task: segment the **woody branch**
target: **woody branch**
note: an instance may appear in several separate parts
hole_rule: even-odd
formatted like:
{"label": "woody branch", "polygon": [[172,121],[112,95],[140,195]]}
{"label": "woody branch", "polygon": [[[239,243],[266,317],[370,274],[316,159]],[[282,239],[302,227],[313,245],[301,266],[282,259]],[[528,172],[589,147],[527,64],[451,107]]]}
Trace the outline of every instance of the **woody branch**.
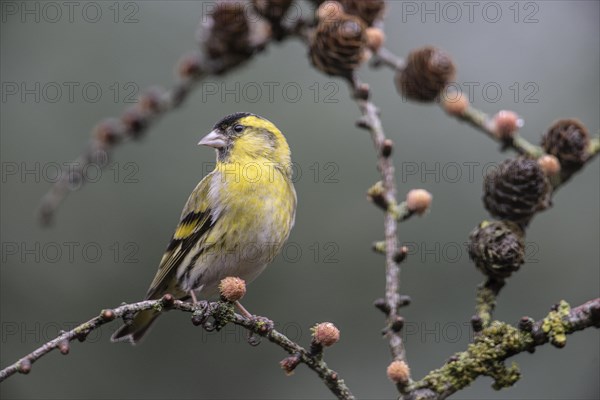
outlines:
{"label": "woody branch", "polygon": [[[291,340],[286,336],[273,328],[273,322],[265,318],[258,317],[248,318],[235,313],[232,303],[226,301],[214,302],[202,301],[197,304],[176,300],[168,294],[157,300],[148,300],[135,303],[127,304],[111,309],[105,309],[97,316],[54,338],[14,363],[0,371],[0,383],[17,373],[28,374],[32,368],[32,364],[44,356],[57,349],[63,354],[68,354],[70,350],[70,343],[76,340],[83,342],[90,333],[104,325],[121,318],[126,320],[137,312],[147,310],[175,310],[192,313],[192,324],[201,325],[208,330],[220,329],[229,323],[242,327],[252,334],[266,338],[294,357],[295,362],[293,366],[289,362],[282,361],[282,366],[287,373],[291,373],[299,363],[303,363],[313,370],[338,399],[353,399],[354,397],[337,372],[329,368],[323,359],[322,349],[318,352],[308,350]],[[253,338],[248,339],[254,345],[259,343]],[[318,341],[318,336],[313,333],[313,342]]]}

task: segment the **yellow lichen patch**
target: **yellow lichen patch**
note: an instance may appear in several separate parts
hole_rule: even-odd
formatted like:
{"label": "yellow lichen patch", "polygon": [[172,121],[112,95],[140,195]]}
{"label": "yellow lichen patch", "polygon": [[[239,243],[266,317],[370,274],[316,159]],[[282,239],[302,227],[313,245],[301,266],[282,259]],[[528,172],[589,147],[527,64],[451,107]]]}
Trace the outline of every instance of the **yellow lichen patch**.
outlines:
{"label": "yellow lichen patch", "polygon": [[542,329],[549,337],[551,344],[557,347],[564,347],[566,344],[566,331],[569,323],[564,320],[570,314],[570,306],[565,300],[561,300],[556,309],[549,313],[542,323]]}
{"label": "yellow lichen patch", "polygon": [[455,355],[452,360],[441,368],[432,372],[417,385],[429,387],[438,393],[442,393],[450,387],[454,389],[461,389],[469,385],[480,375],[489,376],[494,379],[493,388],[498,389],[512,385],[521,377],[517,365],[513,364],[509,367],[505,366],[503,360],[511,354],[520,352],[531,344],[531,336],[522,334],[515,328],[508,324],[494,320],[488,328],[484,329],[468,347],[467,351]]}

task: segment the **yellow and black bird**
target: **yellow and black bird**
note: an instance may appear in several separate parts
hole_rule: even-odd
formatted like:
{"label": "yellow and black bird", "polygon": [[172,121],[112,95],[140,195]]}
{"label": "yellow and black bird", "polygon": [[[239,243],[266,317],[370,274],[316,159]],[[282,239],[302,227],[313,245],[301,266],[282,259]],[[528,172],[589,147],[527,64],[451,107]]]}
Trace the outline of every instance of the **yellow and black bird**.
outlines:
{"label": "yellow and black bird", "polygon": [[[262,117],[249,113],[235,113],[220,120],[209,134],[200,140],[199,144],[216,148],[217,158],[216,168],[200,182],[190,195],[181,215],[180,221],[161,261],[156,275],[146,295],[146,299],[157,299],[168,293],[179,299],[209,298],[218,293],[218,285],[223,278],[230,276],[240,277],[248,282],[256,278],[273,259],[284,244],[294,223],[297,198],[291,177],[291,156],[289,147],[283,134],[274,124]],[[160,313],[154,310],[140,311],[130,323],[121,327],[112,337],[112,341],[128,341],[137,343]]]}

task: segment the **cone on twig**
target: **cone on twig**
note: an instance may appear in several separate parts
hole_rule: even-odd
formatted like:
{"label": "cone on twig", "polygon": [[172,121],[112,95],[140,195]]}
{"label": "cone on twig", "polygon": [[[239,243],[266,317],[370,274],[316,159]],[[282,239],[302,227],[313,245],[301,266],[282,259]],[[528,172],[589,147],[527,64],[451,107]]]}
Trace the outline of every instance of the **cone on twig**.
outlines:
{"label": "cone on twig", "polygon": [[[367,43],[366,26],[359,18],[342,13],[333,18],[329,17],[320,20],[316,29],[311,39],[309,52],[311,61],[316,68],[329,75],[336,76],[341,76],[351,80],[353,71],[360,66],[366,58]],[[327,4],[323,4],[322,7],[327,6]]]}
{"label": "cone on twig", "polygon": [[579,121],[575,119],[561,119],[554,123],[543,136],[541,145],[546,152],[558,158],[562,167],[566,169],[576,170],[582,167],[589,157],[587,150],[590,140],[589,134],[585,126]]}
{"label": "cone on twig", "polygon": [[258,20],[249,21],[249,10],[245,2],[238,0],[218,0],[215,4],[211,14],[207,15],[198,33],[205,54],[209,60],[217,61],[222,63],[225,70],[227,65],[234,65],[245,60],[250,57],[253,52],[255,47],[253,38],[262,28],[266,23],[261,24]]}
{"label": "cone on twig", "polygon": [[531,219],[536,212],[546,209],[551,205],[551,186],[544,172],[538,163],[534,160],[523,158],[517,158],[504,161],[497,169],[487,175],[484,181],[484,206],[495,217],[525,224]]}
{"label": "cone on twig", "polygon": [[523,230],[515,223],[508,221],[483,221],[470,235],[469,256],[474,262],[477,268],[482,272],[491,278],[502,279],[509,277],[513,272],[517,271],[524,262],[525,254],[525,244],[523,234]]}
{"label": "cone on twig", "polygon": [[396,79],[396,85],[398,90],[408,99],[422,102],[431,102],[435,100],[455,77],[456,68],[450,56],[444,51],[434,47],[427,46],[422,48],[414,50],[408,54],[405,68],[397,72]]}
{"label": "cone on twig", "polygon": [[341,3],[346,13],[356,16],[362,19],[368,26],[372,26],[376,21],[382,18],[385,11],[385,0],[340,0]]}

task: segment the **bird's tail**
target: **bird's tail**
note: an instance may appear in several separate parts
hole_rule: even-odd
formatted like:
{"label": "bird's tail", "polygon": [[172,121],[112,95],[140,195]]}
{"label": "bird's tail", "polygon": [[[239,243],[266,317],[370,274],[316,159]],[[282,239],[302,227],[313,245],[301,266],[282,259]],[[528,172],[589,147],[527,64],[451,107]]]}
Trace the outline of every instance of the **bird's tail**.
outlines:
{"label": "bird's tail", "polygon": [[134,345],[137,344],[151,326],[157,317],[161,314],[159,311],[151,310],[145,310],[137,313],[130,324],[123,325],[112,335],[111,340],[113,342],[127,341]]}

